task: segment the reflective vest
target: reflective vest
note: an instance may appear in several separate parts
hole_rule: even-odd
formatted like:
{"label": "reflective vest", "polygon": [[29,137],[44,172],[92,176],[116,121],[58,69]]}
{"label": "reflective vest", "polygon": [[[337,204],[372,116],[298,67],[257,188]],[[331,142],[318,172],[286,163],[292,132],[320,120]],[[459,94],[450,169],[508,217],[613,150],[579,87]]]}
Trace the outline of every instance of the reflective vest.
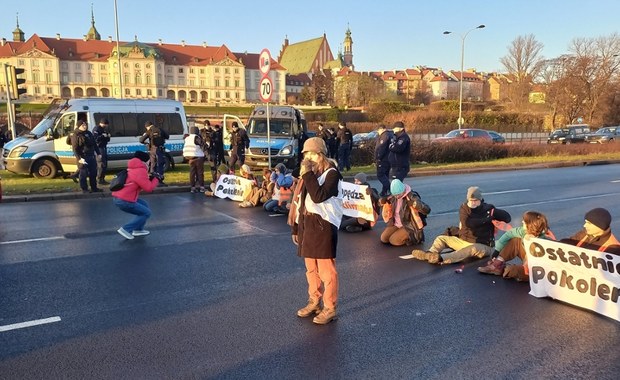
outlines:
{"label": "reflective vest", "polygon": [[[598,251],[601,252],[605,252],[608,247],[614,245],[619,245],[620,247],[620,243],[613,234],[610,234],[610,236],[606,242],[602,245],[599,247]],[[585,235],[577,244],[577,246],[580,247],[584,244],[585,244],[588,237],[588,235]]]}

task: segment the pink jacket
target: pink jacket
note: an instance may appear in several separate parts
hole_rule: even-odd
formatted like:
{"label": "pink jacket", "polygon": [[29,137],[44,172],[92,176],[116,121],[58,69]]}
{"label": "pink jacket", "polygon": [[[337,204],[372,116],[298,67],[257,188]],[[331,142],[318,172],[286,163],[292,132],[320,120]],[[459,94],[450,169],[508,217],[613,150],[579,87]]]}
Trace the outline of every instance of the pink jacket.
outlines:
{"label": "pink jacket", "polygon": [[123,188],[120,190],[112,192],[112,196],[128,202],[136,202],[141,191],[144,190],[151,193],[155,187],[156,188],[160,180],[154,178],[150,181],[149,178],[147,168],[144,162],[137,158],[131,158],[128,163],[128,174],[126,182]]}

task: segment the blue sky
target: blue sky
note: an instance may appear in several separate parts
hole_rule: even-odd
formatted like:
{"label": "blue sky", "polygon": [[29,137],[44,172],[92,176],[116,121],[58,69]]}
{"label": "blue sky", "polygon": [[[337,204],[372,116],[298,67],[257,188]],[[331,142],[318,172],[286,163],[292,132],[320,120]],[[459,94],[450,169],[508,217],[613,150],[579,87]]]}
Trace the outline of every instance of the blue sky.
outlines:
{"label": "blue sky", "polygon": [[[508,45],[519,35],[533,34],[538,41],[544,44],[543,56],[555,57],[567,52],[571,40],[578,37],[608,36],[619,31],[620,0],[476,0],[472,1],[444,0],[427,1],[411,0],[391,0],[373,1],[359,0],[267,1],[153,0],[147,1],[117,0],[120,40],[131,41],[136,34],[141,42],[156,42],[159,38],[168,43],[202,44],[204,40],[210,45],[226,45],[235,52],[247,51],[257,53],[267,47],[276,58],[286,35],[292,44],[326,34],[334,55],[338,52],[348,25],[352,31],[354,62],[357,71],[400,69],[423,65],[459,70],[460,64],[461,34],[484,23],[487,28],[473,31],[465,38],[465,68],[475,68],[480,71],[503,71],[499,58],[506,55]],[[27,38],[36,33],[41,36],[53,37],[58,33],[67,38],[80,38],[90,27],[91,3],[94,7],[96,26],[103,39],[115,37],[114,0],[66,0],[60,1],[36,0],[21,0],[4,3],[0,36],[10,40],[15,26],[15,16],[19,12],[19,23]],[[445,30],[454,31],[453,35],[442,35]]]}

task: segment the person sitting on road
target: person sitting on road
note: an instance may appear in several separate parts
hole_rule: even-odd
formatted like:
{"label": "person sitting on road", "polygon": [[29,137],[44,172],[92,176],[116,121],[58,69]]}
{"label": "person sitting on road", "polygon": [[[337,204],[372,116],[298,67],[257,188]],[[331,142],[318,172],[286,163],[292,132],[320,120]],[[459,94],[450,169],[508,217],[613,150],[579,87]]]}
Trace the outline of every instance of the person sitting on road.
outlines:
{"label": "person sitting on road", "polygon": [[268,201],[272,198],[275,186],[275,181],[271,181],[272,171],[268,168],[263,168],[263,178],[261,182],[260,186],[253,186],[252,188],[244,198],[244,202],[243,203],[247,202],[246,205],[240,205],[240,207],[255,207]]}
{"label": "person sitting on road", "polygon": [[213,177],[213,182],[209,185],[209,189],[204,192],[205,196],[213,197],[215,192],[217,183],[221,175],[226,174],[228,174],[229,170],[228,166],[224,164],[220,164],[217,169],[216,174],[214,179]]}
{"label": "person sitting on road", "polygon": [[252,182],[251,188],[246,191],[243,196],[243,201],[238,206],[244,208],[251,207],[255,206],[249,200],[253,192],[258,191],[258,183],[252,172],[248,164],[243,164],[240,169],[240,173],[242,177]]}
{"label": "person sitting on road", "polygon": [[[513,278],[519,281],[528,281],[529,277],[527,266],[527,257],[523,239],[531,237],[556,239],[549,229],[547,218],[541,213],[534,211],[528,211],[523,214],[522,226],[515,227],[506,232],[497,240],[491,260],[483,267],[478,267],[478,271],[482,273],[497,275],[506,278]],[[521,258],[522,265],[506,265],[506,263],[518,257]]]}
{"label": "person sitting on road", "polygon": [[380,237],[382,243],[397,246],[417,244],[424,242],[424,234],[423,229],[426,225],[426,216],[431,212],[431,208],[422,201],[418,193],[411,190],[410,186],[405,184],[400,179],[393,179],[390,186],[390,190],[391,196],[381,199],[383,218],[387,225]]}
{"label": "person sitting on road", "polygon": [[613,234],[611,230],[611,225],[612,217],[608,210],[601,208],[594,208],[586,213],[584,218],[585,222],[582,229],[568,238],[561,239],[560,242],[569,244],[597,251],[610,253],[616,255],[620,255],[620,243]]}
{"label": "person sitting on road", "polygon": [[[459,215],[460,222],[457,236],[440,235],[436,237],[430,249],[426,251],[416,249],[412,251],[413,258],[435,264],[439,263],[446,264],[459,262],[469,257],[483,258],[492,254],[494,250],[495,221],[510,223],[511,217],[509,213],[490,204],[485,203],[480,190],[477,186],[468,188],[466,201],[460,206]],[[442,254],[445,249],[453,249],[453,252]]]}
{"label": "person sitting on road", "polygon": [[277,164],[273,173],[272,174],[272,179],[275,183],[275,187],[272,198],[263,205],[264,209],[269,212],[282,213],[287,213],[288,211],[286,205],[291,200],[293,189],[293,178],[291,174],[287,173],[286,166],[281,163]]}
{"label": "person sitting on road", "polygon": [[379,210],[379,196],[378,191],[370,186],[367,181],[367,175],[362,172],[355,174],[354,181],[355,185],[362,185],[367,186],[366,196],[370,196],[373,208],[374,220],[369,221],[363,218],[359,218],[347,216],[344,215],[339,229],[347,232],[357,232],[369,230],[375,225],[378,218]]}

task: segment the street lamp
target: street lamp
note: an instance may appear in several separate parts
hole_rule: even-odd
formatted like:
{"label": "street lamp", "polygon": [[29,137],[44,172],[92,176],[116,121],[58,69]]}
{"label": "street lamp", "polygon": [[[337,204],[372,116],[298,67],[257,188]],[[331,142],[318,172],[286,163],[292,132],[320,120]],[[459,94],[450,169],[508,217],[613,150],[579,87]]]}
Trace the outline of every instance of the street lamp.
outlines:
{"label": "street lamp", "polygon": [[[462,116],[462,109],[463,87],[463,81],[464,59],[464,54],[465,40],[468,34],[473,30],[485,28],[484,23],[474,28],[461,35],[462,44],[461,45],[461,63],[459,93],[459,115],[457,123],[458,123],[458,128],[461,129],[464,123]],[[444,31],[443,34],[445,35],[454,33],[449,31]]]}

